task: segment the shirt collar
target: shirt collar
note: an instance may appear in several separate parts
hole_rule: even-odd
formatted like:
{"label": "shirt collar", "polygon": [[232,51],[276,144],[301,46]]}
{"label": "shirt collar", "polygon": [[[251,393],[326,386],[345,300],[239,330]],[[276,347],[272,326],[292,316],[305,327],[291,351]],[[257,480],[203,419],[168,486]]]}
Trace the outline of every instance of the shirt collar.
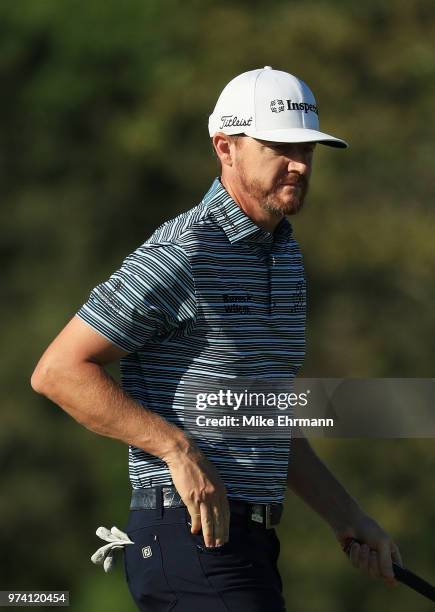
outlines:
{"label": "shirt collar", "polygon": [[274,233],[269,232],[265,229],[256,225],[244,212],[228,193],[217,176],[203,200],[210,209],[214,219],[223,230],[231,243],[240,241],[259,242],[269,244],[275,242],[288,242],[292,233],[292,226],[284,216],[276,228]]}

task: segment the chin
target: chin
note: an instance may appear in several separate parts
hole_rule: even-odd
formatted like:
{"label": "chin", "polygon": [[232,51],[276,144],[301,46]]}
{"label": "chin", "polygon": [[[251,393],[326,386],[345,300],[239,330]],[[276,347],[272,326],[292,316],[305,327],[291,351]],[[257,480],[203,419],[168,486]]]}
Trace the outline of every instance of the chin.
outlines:
{"label": "chin", "polygon": [[266,204],[261,206],[270,212],[279,215],[294,215],[298,213],[301,209],[303,205],[303,200],[298,198],[296,201],[293,197],[291,200],[283,201],[282,199],[271,201],[266,200]]}
{"label": "chin", "polygon": [[288,215],[296,214],[297,213],[302,209],[303,205],[303,201],[298,199],[297,201],[292,201],[281,204],[278,208],[282,211],[283,214]]}
{"label": "chin", "polygon": [[303,201],[297,201],[299,202],[295,202],[289,203],[282,207],[282,212],[286,215],[293,215],[299,213],[303,206]]}
{"label": "chin", "polygon": [[295,208],[296,207],[294,207],[287,209],[284,213],[284,214],[289,216],[298,214],[301,210],[302,209],[302,205],[299,206]]}

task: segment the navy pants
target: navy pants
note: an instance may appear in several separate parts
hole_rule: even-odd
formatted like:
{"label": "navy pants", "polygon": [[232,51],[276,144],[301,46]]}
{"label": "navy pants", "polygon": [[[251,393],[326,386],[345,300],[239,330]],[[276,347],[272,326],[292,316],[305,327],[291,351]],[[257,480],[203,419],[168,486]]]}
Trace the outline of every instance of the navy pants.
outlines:
{"label": "navy pants", "polygon": [[201,534],[191,534],[187,509],[179,508],[131,510],[125,530],[134,544],[125,547],[124,562],[126,577],[130,592],[139,610],[146,612],[194,612],[201,610],[209,612],[285,612],[281,580],[277,567],[280,545],[274,529],[266,529],[237,514],[231,514],[229,542],[218,548],[206,548]]}

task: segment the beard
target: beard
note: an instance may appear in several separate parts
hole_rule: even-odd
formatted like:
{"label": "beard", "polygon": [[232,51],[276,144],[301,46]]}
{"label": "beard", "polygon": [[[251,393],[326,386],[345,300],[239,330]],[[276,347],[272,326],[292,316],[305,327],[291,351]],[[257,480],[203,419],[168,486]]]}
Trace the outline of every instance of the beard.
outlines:
{"label": "beard", "polygon": [[246,176],[245,172],[240,172],[240,179],[244,189],[250,196],[256,200],[261,208],[278,216],[297,214],[303,206],[308,190],[309,185],[308,180],[305,176],[293,171],[290,175],[293,186],[290,193],[285,194],[282,192],[290,190],[283,186],[287,183],[284,180],[271,188],[265,188],[261,182],[255,178],[248,180]]}

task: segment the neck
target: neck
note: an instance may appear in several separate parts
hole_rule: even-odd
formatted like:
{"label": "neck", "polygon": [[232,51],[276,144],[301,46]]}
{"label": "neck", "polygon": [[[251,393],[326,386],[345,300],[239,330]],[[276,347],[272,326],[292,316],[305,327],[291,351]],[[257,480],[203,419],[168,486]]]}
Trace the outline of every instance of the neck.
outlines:
{"label": "neck", "polygon": [[271,233],[273,233],[275,229],[282,219],[284,215],[263,209],[258,202],[248,194],[239,189],[230,181],[225,177],[221,176],[220,181],[234,201],[238,204],[241,209],[255,224]]}

